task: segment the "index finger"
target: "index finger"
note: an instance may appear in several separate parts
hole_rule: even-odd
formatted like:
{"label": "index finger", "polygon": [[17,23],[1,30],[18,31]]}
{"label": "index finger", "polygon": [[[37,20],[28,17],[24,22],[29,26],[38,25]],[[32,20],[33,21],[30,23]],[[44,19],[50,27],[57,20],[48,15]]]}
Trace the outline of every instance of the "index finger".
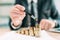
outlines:
{"label": "index finger", "polygon": [[25,7],[21,5],[18,4],[14,6],[21,11],[24,11],[25,9]]}

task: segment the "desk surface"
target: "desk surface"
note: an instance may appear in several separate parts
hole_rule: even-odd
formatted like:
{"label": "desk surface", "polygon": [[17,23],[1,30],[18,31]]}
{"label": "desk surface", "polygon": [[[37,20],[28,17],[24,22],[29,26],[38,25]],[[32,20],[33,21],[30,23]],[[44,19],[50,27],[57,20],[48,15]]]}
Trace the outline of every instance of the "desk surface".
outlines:
{"label": "desk surface", "polygon": [[[48,34],[54,38],[57,38],[55,39],[60,40],[60,33],[49,32],[47,31]],[[0,36],[1,36],[5,33],[11,31],[9,28],[0,28]]]}

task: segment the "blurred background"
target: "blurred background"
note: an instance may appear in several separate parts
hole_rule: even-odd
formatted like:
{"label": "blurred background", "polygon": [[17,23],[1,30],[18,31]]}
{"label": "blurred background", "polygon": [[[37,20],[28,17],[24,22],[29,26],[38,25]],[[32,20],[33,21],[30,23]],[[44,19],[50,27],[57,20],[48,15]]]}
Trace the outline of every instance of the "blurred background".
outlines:
{"label": "blurred background", "polygon": [[0,27],[8,27],[9,25],[8,26],[9,18],[9,13],[12,7],[13,5],[14,7],[15,0],[0,0]]}
{"label": "blurred background", "polygon": [[[0,0],[0,27],[9,27],[8,23],[9,21],[9,14],[12,7],[14,6],[15,0]],[[60,16],[60,0],[54,0],[55,5],[59,13]],[[55,19],[58,20],[59,24],[60,22],[60,17],[59,19]]]}

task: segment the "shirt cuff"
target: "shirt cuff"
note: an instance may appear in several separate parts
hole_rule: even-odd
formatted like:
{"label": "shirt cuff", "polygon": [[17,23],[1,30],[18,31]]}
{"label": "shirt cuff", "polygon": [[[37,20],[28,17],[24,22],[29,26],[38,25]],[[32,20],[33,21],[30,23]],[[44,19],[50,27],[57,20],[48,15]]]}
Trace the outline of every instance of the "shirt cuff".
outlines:
{"label": "shirt cuff", "polygon": [[11,25],[13,29],[17,29],[21,27],[22,23],[23,22],[19,23],[21,24],[15,27],[13,24],[13,22],[11,22]]}
{"label": "shirt cuff", "polygon": [[55,28],[58,28],[59,27],[59,23],[55,20],[54,19],[55,25],[54,29]]}

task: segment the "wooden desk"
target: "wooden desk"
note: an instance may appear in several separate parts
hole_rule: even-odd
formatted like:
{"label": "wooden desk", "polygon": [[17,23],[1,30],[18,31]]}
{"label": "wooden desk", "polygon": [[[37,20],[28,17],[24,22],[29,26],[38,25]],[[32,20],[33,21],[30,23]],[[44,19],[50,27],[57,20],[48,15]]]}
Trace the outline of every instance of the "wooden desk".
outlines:
{"label": "wooden desk", "polygon": [[[55,39],[60,40],[60,33],[48,32],[47,33],[54,38],[57,38]],[[0,36],[1,36],[5,33],[11,31],[9,28],[0,28]]]}
{"label": "wooden desk", "polygon": [[11,31],[9,28],[2,28],[4,27],[0,28],[0,36],[1,36],[5,33]]}
{"label": "wooden desk", "polygon": [[52,37],[58,39],[56,40],[60,40],[60,33],[51,32],[47,32],[48,34],[52,36]]}

